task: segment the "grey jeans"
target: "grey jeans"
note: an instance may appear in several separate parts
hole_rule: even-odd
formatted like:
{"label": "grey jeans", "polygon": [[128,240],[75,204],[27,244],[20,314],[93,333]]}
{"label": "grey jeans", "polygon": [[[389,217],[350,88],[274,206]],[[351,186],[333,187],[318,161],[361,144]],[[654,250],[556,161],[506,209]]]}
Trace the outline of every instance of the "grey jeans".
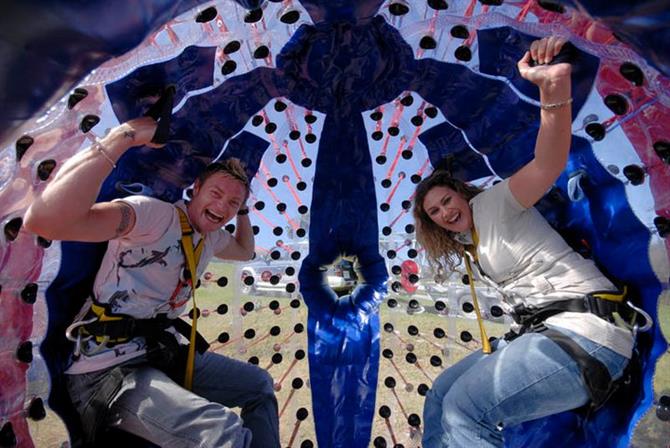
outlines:
{"label": "grey jeans", "polygon": [[[256,366],[207,351],[204,355],[196,354],[193,392],[186,390],[161,371],[142,363],[142,359],[130,361],[124,365],[121,386],[112,396],[108,412],[102,425],[117,428],[136,435],[162,447],[279,448],[278,408],[273,389],[273,381],[268,372]],[[80,415],[91,411],[90,406],[97,387],[110,371],[106,370],[67,376],[68,389],[73,402]],[[240,417],[232,411],[231,407],[241,407]]]}

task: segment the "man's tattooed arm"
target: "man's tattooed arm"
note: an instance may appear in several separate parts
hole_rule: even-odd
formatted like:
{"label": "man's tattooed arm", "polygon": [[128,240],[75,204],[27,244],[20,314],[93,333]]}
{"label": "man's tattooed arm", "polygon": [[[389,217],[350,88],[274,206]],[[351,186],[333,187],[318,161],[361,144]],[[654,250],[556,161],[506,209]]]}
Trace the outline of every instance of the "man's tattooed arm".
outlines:
{"label": "man's tattooed arm", "polygon": [[133,215],[133,211],[130,205],[120,202],[119,203],[121,206],[120,210],[121,212],[121,217],[117,228],[115,232],[115,237],[120,237],[128,233],[131,223]]}

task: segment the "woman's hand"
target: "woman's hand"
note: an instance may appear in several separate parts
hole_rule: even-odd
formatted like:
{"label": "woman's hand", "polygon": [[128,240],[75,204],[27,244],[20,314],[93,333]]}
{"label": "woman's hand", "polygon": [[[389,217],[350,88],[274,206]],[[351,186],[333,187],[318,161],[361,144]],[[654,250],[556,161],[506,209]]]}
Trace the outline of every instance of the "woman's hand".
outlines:
{"label": "woman's hand", "polygon": [[[572,68],[570,63],[560,63],[553,65],[548,65],[560,51],[566,41],[563,37],[551,36],[539,40],[533,41],[528,52],[527,51],[517,65],[520,73],[522,77],[536,85],[541,89],[551,88],[562,83],[569,82]],[[531,60],[535,61],[535,66],[530,66]]]}
{"label": "woman's hand", "polygon": [[[553,184],[566,166],[571,142],[572,104],[571,89],[571,66],[568,62],[548,65],[559,52],[566,41],[561,38],[553,36],[535,41],[531,45],[530,49],[519,62],[518,66],[521,76],[539,87],[541,112],[540,117],[540,125],[534,151],[535,157],[511,177],[509,183],[510,190],[519,203],[527,208],[535,205]],[[530,66],[531,59],[538,63],[534,67]]]}

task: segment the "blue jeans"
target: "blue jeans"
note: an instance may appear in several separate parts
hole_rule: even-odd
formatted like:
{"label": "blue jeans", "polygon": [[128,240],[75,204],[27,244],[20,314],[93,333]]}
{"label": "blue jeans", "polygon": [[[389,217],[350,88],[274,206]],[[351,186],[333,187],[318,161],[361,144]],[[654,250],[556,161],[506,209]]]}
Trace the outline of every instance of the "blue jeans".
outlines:
{"label": "blue jeans", "polygon": [[[204,355],[196,354],[193,392],[184,389],[161,371],[143,364],[134,367],[124,376],[120,390],[114,396],[104,425],[131,433],[162,447],[178,447],[275,448],[280,446],[278,424],[278,408],[273,388],[273,381],[268,372],[256,366],[207,351]],[[74,405],[81,414],[86,411],[96,386],[109,370],[105,370],[77,375],[68,375],[68,388]],[[241,417],[234,413],[229,407],[241,407]],[[139,364],[141,360],[130,360],[126,365]]]}
{"label": "blue jeans", "polygon": [[[540,333],[527,333],[508,343],[502,339],[493,344],[496,351],[487,356],[479,351],[471,354],[440,374],[427,394],[424,409],[424,423],[423,448],[451,447],[504,447],[501,426],[510,427],[521,423],[583,406],[589,401],[589,395],[581,377],[580,369],[573,359],[555,343]],[[619,378],[628,362],[628,358],[568,330],[554,328],[569,336],[590,354],[605,364],[614,380]]]}

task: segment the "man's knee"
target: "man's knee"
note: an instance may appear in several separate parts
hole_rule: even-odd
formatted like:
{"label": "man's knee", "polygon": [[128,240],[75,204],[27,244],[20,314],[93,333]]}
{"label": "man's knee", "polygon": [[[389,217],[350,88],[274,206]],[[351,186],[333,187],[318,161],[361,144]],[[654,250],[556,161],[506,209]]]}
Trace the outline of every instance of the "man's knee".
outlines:
{"label": "man's knee", "polygon": [[274,395],[274,379],[267,370],[259,368],[256,374],[256,381],[258,385],[257,390],[261,393],[267,395]]}
{"label": "man's knee", "polygon": [[274,384],[274,379],[267,370],[258,367],[255,372],[250,377],[250,379],[253,383],[253,389],[255,393],[255,397],[254,401],[277,400],[275,399]]}

